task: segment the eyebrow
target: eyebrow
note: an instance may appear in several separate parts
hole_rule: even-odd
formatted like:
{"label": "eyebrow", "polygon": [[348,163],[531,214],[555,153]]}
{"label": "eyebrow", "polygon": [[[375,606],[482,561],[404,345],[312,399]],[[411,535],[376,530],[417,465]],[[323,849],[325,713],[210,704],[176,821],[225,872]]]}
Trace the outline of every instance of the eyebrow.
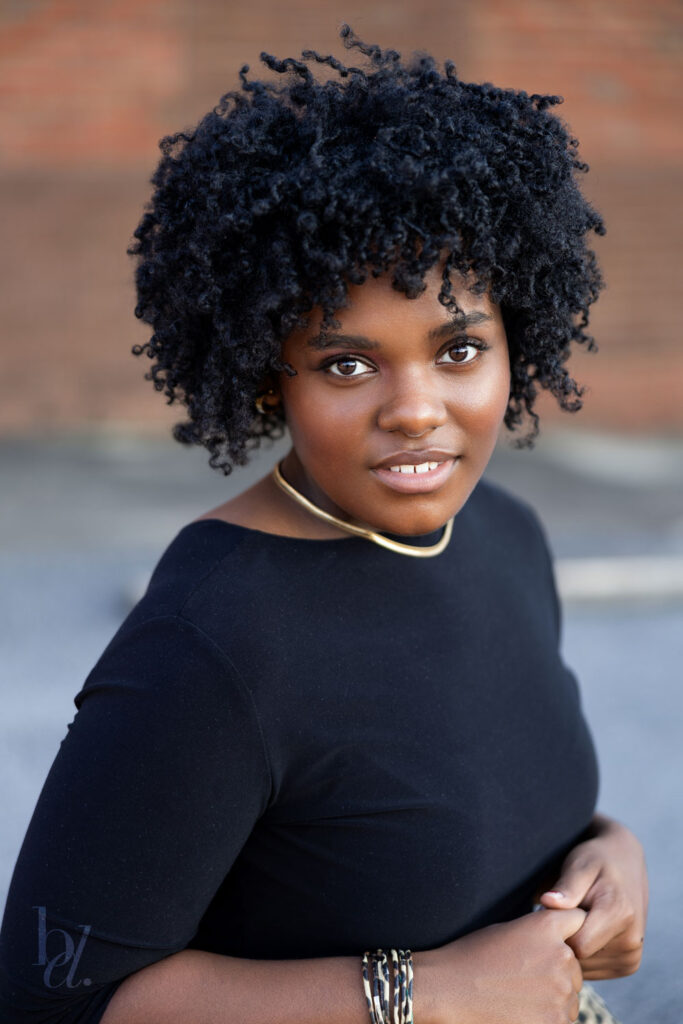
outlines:
{"label": "eyebrow", "polygon": [[[338,346],[364,350],[376,350],[381,347],[379,343],[362,335],[348,334],[325,334],[321,333],[307,341],[307,346],[319,351]],[[427,332],[427,336],[430,341],[438,341],[452,336],[453,332],[494,320],[491,315],[478,311],[474,311],[466,314],[457,314],[449,322],[438,325]]]}

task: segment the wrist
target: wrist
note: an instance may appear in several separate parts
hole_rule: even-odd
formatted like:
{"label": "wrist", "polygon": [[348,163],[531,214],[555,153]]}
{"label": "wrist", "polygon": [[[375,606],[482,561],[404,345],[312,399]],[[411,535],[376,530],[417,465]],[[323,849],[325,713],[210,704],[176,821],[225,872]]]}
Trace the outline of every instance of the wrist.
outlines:
{"label": "wrist", "polygon": [[461,947],[460,939],[436,948],[413,954],[414,974],[414,1024],[446,1024],[457,1018],[459,1024],[470,1024],[471,1018],[468,995],[468,983],[472,973],[472,960]]}
{"label": "wrist", "polygon": [[602,835],[616,830],[620,830],[624,828],[618,821],[609,817],[602,813],[596,812],[593,817],[591,824],[591,830],[594,836]]}
{"label": "wrist", "polygon": [[439,997],[441,974],[435,955],[435,949],[412,953],[414,974],[413,1003],[415,1024],[442,1024],[445,1018]]}
{"label": "wrist", "polygon": [[643,849],[638,839],[628,827],[615,819],[610,818],[602,814],[596,814],[592,822],[593,832],[592,837],[598,839],[606,838],[617,839],[621,843],[631,844],[636,848]]}

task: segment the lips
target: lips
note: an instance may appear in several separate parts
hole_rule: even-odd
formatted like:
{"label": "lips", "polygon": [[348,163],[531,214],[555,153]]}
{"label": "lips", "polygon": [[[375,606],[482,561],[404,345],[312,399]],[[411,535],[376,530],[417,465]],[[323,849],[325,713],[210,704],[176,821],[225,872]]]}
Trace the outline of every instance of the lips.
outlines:
{"label": "lips", "polygon": [[371,470],[378,479],[393,490],[405,493],[426,493],[441,487],[453,470],[459,457],[451,453],[431,451],[425,452],[401,452],[385,459]]}
{"label": "lips", "polygon": [[420,466],[432,462],[441,463],[458,457],[456,453],[441,449],[427,449],[421,450],[398,451],[380,460],[373,468],[376,469],[400,466]]}

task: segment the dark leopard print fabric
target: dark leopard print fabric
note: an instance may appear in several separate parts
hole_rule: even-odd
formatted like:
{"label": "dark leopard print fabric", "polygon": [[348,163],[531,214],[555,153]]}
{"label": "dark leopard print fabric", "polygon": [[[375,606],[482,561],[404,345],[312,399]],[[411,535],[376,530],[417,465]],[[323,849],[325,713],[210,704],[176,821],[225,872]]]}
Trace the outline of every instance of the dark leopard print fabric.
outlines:
{"label": "dark leopard print fabric", "polygon": [[609,1010],[600,996],[590,985],[584,984],[579,995],[579,1016],[574,1024],[621,1024]]}

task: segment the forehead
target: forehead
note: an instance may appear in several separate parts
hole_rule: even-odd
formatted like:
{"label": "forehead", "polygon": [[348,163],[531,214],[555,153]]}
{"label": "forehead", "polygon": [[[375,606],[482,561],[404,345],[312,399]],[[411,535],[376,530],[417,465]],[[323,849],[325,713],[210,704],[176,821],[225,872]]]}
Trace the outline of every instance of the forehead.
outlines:
{"label": "forehead", "polygon": [[[334,315],[341,325],[339,329],[328,328],[327,334],[334,334],[337,330],[381,338],[393,330],[410,328],[427,333],[441,325],[455,324],[464,328],[479,325],[496,324],[502,322],[499,308],[486,293],[477,296],[470,289],[472,283],[456,273],[451,273],[451,292],[462,315],[456,315],[438,300],[442,284],[442,272],[440,267],[432,267],[425,276],[425,291],[415,298],[407,298],[405,294],[393,287],[390,272],[378,278],[369,278],[363,285],[348,285],[348,305],[337,310]],[[295,330],[287,341],[306,344],[321,338],[322,310],[316,307],[309,315],[309,326]]]}

